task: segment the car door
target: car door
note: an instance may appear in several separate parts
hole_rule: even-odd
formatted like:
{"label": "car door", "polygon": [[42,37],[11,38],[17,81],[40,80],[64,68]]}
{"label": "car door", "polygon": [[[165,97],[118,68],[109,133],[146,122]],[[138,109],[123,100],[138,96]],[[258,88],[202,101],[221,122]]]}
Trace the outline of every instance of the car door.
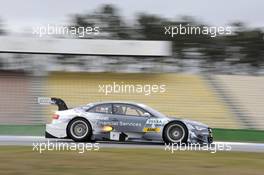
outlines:
{"label": "car door", "polygon": [[111,126],[114,128],[118,125],[118,121],[114,117],[112,114],[112,104],[110,103],[103,103],[105,104],[100,104],[96,105],[91,108],[88,108],[84,114],[82,115],[85,117],[89,120],[92,125],[94,129],[99,130],[100,130],[105,126]]}
{"label": "car door", "polygon": [[119,103],[114,103],[112,109],[113,107],[113,110],[111,120],[116,121],[118,122],[118,126],[115,127],[116,131],[123,132],[143,132],[144,127],[146,123],[150,116],[146,116],[147,111],[135,105]]}

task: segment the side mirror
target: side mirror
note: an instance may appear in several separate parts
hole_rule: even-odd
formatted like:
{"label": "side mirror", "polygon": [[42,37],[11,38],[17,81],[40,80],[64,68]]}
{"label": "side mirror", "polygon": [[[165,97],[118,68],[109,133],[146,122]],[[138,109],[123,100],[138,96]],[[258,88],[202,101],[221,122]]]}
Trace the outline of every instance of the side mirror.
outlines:
{"label": "side mirror", "polygon": [[147,112],[143,114],[143,117],[151,117],[150,113],[147,113]]}

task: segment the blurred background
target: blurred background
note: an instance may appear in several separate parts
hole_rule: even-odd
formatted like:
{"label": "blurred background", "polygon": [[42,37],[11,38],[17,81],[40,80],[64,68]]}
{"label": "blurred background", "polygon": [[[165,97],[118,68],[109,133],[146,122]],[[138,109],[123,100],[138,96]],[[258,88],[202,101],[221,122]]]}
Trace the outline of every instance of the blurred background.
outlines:
{"label": "blurred background", "polygon": [[[91,102],[109,100],[124,100],[144,103],[168,115],[197,120],[219,129],[237,129],[264,130],[264,43],[263,2],[259,1],[236,2],[224,1],[219,2],[214,6],[207,0],[195,3],[195,1],[181,2],[169,0],[155,3],[145,0],[139,2],[129,1],[88,1],[64,2],[44,1],[40,2],[34,1],[24,3],[11,1],[2,3],[0,10],[0,38],[4,38],[0,48],[19,48],[24,45],[35,45],[19,38],[32,38],[37,40],[41,37],[33,33],[33,28],[40,26],[55,25],[70,27],[99,27],[99,35],[86,35],[80,39],[77,34],[65,35],[45,35],[40,38],[56,42],[63,39],[80,40],[121,40],[131,40],[141,41],[145,40],[158,41],[169,41],[169,54],[159,55],[120,55],[110,54],[104,55],[96,54],[90,55],[59,53],[53,54],[15,52],[0,49],[0,133],[8,134],[21,126],[25,128],[15,133],[24,132],[29,135],[27,127],[42,126],[49,121],[53,112],[56,108],[38,105],[35,99],[39,96],[59,97],[65,100],[68,105],[73,107]],[[112,82],[134,84],[154,84],[161,83],[166,85],[166,93],[147,96],[140,94],[110,94],[106,96],[98,91],[98,84],[108,84]],[[231,26],[232,34],[213,37],[207,34],[194,35],[178,35],[172,38],[164,34],[164,26],[180,26],[197,26],[201,28],[205,26]],[[84,47],[80,45],[71,44],[76,47]],[[15,126],[9,131],[8,126]],[[41,129],[33,132],[41,133]],[[131,45],[131,50],[136,46]]]}

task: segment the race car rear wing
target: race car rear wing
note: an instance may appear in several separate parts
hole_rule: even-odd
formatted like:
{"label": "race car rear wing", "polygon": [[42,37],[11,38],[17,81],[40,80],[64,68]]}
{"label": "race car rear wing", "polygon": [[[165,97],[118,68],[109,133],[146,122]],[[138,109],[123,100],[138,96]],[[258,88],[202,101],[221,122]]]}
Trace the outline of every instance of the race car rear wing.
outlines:
{"label": "race car rear wing", "polygon": [[51,97],[39,97],[37,98],[38,104],[47,105],[56,105],[58,106],[58,110],[60,111],[65,110],[69,109],[68,108],[66,104],[62,99],[53,97],[49,98]]}

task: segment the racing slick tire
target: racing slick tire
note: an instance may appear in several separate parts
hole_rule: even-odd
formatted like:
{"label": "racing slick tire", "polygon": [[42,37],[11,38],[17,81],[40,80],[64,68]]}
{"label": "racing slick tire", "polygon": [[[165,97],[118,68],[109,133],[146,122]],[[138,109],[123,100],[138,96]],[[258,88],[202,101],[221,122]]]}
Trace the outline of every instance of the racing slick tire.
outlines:
{"label": "racing slick tire", "polygon": [[164,142],[168,144],[171,143],[177,143],[175,144],[183,143],[187,143],[188,137],[188,130],[186,126],[181,122],[177,121],[173,121],[169,123],[165,126],[165,127],[163,131],[163,138]]}
{"label": "racing slick tire", "polygon": [[83,118],[78,117],[70,121],[67,127],[67,133],[68,137],[75,141],[76,142],[82,142],[91,141],[92,133],[92,128],[90,124],[87,120]]}

